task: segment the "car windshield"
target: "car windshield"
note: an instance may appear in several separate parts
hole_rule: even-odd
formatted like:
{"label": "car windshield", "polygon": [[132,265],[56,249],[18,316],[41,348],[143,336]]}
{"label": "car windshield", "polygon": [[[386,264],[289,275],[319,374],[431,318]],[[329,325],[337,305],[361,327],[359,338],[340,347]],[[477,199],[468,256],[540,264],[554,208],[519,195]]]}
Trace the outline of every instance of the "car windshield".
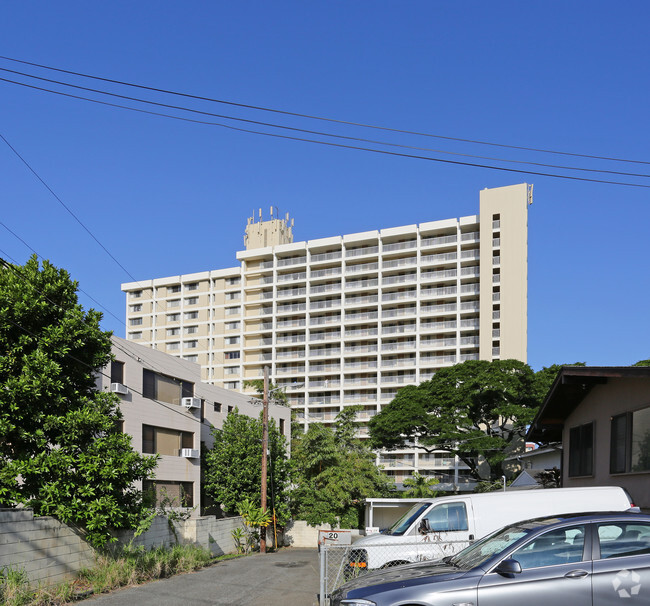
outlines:
{"label": "car windshield", "polygon": [[387,530],[385,534],[399,536],[403,535],[409,529],[412,524],[424,511],[430,507],[430,503],[417,503],[410,509],[396,522]]}
{"label": "car windshield", "polygon": [[536,527],[525,524],[520,524],[502,529],[491,534],[476,542],[449,559],[449,562],[453,565],[464,570],[469,570],[481,565],[493,556],[505,550],[517,541],[528,534]]}

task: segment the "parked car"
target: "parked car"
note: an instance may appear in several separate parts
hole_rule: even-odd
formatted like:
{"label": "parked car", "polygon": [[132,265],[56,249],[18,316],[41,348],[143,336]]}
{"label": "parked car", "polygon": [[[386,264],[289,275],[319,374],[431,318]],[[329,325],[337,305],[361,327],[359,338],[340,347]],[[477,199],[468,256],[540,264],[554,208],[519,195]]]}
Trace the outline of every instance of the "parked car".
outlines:
{"label": "parked car", "polygon": [[426,560],[438,559],[459,552],[469,544],[508,524],[525,519],[558,514],[577,513],[587,511],[626,511],[634,507],[631,497],[623,488],[612,486],[565,488],[456,495],[423,500],[416,504],[389,529],[383,533],[370,535],[355,542],[350,551],[347,563],[346,577],[354,576],[362,571]]}
{"label": "parked car", "polygon": [[406,565],[366,574],[345,584],[332,595],[331,606],[459,606],[546,606],[550,604],[575,606],[646,605],[650,603],[650,516],[638,513],[601,513],[597,514],[574,514],[542,518],[512,524],[478,541],[458,554],[440,561]]}

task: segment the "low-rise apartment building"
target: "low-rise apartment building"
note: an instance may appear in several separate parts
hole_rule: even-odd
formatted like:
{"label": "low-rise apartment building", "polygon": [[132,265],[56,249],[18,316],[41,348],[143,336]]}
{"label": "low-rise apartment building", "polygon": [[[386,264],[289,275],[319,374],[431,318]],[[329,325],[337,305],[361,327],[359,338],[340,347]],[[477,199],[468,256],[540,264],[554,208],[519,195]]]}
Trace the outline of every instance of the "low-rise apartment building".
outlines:
{"label": "low-rise apartment building", "polygon": [[[177,504],[196,508],[193,515],[199,515],[201,508],[201,445],[210,448],[213,444],[211,426],[220,428],[229,413],[236,409],[242,414],[258,419],[262,409],[260,403],[250,396],[202,382],[200,377],[201,369],[197,364],[112,336],[112,349],[115,359],[97,378],[97,388],[118,394],[121,400],[120,406],[123,416],[123,431],[131,435],[133,448],[140,453],[160,455],[154,481],[142,488],[154,488],[159,501],[166,495]],[[269,414],[289,442],[291,412],[288,407],[270,403]]]}
{"label": "low-rise apartment building", "polygon": [[[290,217],[249,218],[245,238],[245,250],[237,252],[238,267],[122,284],[127,297],[127,339],[199,363],[202,380],[235,391],[243,390],[246,379],[261,379],[265,365],[269,367],[271,380],[285,389],[299,422],[306,428],[311,422],[332,423],[343,406],[361,405],[359,436],[368,436],[366,422],[392,400],[400,387],[429,379],[440,368],[470,359],[527,359],[527,209],[532,199],[532,185],[522,184],[480,191],[480,214],[294,243]],[[464,467],[443,453],[428,455],[411,449],[381,454],[378,460],[398,483],[418,469],[421,474],[437,476],[451,488],[466,483]]]}

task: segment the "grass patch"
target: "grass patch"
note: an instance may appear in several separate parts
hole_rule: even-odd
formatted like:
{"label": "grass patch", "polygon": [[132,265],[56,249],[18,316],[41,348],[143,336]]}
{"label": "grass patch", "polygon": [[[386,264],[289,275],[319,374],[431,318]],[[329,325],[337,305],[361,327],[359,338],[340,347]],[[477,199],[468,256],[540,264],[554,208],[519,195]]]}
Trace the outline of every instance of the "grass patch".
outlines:
{"label": "grass patch", "polygon": [[148,550],[142,547],[127,546],[110,555],[99,555],[94,566],[81,571],[75,580],[48,587],[32,587],[24,571],[10,568],[0,569],[0,604],[7,606],[58,606],[96,594],[107,592],[121,587],[132,586],[167,577],[200,569],[220,560],[229,559],[234,556],[213,557],[209,550],[194,545],[177,545],[168,548],[158,547]]}

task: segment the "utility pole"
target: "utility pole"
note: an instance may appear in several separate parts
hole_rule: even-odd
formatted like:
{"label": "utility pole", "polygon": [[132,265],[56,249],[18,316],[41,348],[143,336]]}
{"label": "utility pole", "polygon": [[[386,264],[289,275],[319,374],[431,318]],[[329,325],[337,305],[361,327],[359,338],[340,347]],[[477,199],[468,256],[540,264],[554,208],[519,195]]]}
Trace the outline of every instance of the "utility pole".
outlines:
{"label": "utility pole", "polygon": [[[262,449],[261,472],[261,507],[263,514],[267,510],[267,460],[268,438],[268,427],[269,383],[269,368],[265,365],[264,370],[263,409],[262,434]],[[266,553],[266,527],[260,527],[260,551],[262,554]]]}

